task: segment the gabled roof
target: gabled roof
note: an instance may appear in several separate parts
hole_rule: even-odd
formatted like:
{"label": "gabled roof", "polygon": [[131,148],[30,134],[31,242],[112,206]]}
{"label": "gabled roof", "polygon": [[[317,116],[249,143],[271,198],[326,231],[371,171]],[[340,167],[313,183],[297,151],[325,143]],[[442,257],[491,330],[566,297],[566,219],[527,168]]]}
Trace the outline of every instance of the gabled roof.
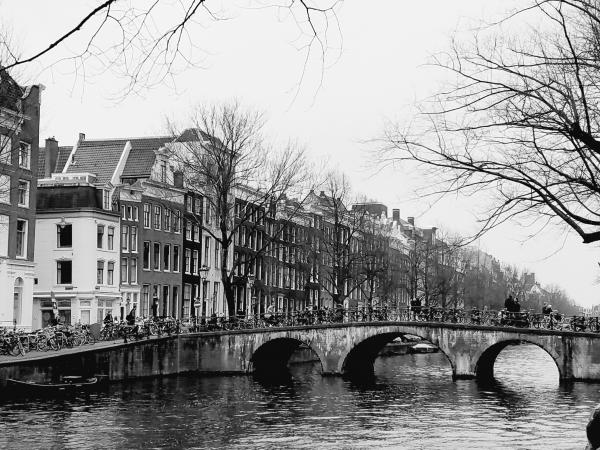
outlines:
{"label": "gabled roof", "polygon": [[121,177],[124,178],[146,178],[150,176],[155,160],[155,151],[167,143],[172,141],[173,137],[162,137],[143,139],[133,139],[130,141],[132,146]]}
{"label": "gabled roof", "polygon": [[[51,168],[53,173],[58,173],[62,171],[73,147],[67,146],[58,146],[58,153],[56,162],[55,167]],[[45,158],[46,154],[44,146],[40,146],[38,156],[38,173],[37,177],[41,179],[45,177]]]}
{"label": "gabled roof", "polygon": [[130,141],[132,147],[122,175],[132,177],[137,176],[141,177],[148,176],[154,160],[154,151],[173,139],[170,135],[161,137],[133,138],[94,140],[85,140],[79,143],[75,155],[74,162],[68,167],[68,172],[88,172],[96,174],[98,182],[107,182],[111,180],[126,144]]}

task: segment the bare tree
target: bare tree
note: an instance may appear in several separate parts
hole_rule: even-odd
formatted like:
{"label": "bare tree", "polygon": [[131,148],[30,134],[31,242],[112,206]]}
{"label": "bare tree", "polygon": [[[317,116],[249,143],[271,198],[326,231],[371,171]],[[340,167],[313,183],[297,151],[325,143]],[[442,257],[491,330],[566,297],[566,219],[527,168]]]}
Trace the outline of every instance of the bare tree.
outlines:
{"label": "bare tree", "polygon": [[[56,38],[35,51],[20,57],[14,57],[6,67],[11,68],[42,60],[49,66],[58,60],[72,62],[74,74],[85,77],[108,70],[127,80],[123,95],[140,88],[146,88],[168,81],[189,66],[195,65],[211,49],[197,43],[208,39],[199,39],[196,33],[211,22],[225,21],[237,13],[235,6],[222,4],[220,8],[207,0],[183,0],[176,2],[165,0],[151,0],[147,2],[105,0],[83,12],[80,19],[71,26],[58,31]],[[316,50],[324,57],[330,46],[331,33],[339,32],[336,10],[343,0],[328,0],[324,2],[305,0],[290,0],[283,2],[252,0],[245,6],[251,9],[273,8],[281,21],[291,18],[298,30],[297,46],[308,62]]]}
{"label": "bare tree", "polygon": [[[422,192],[432,195],[460,192],[466,194],[489,193],[495,199],[481,220],[481,233],[514,218],[525,218],[544,228],[548,223],[566,225],[588,243],[600,240],[600,111],[598,99],[600,95],[600,3],[596,0],[536,0],[501,23],[481,30],[470,45],[462,45],[455,41],[450,52],[436,56],[432,64],[446,71],[457,82],[420,107],[421,113],[410,126],[394,125],[386,130],[380,155],[381,162],[390,164],[416,162],[437,178]],[[520,26],[517,36],[510,34],[509,22],[518,18],[532,21],[532,30],[524,36]]]}
{"label": "bare tree", "polygon": [[[245,110],[237,102],[218,106],[199,108],[193,120],[194,128],[175,132],[175,144],[171,146],[171,159],[183,173],[185,185],[190,189],[200,193],[208,204],[209,217],[197,221],[203,232],[213,237],[219,245],[222,263],[220,271],[229,313],[233,314],[235,307],[234,286],[238,283],[245,283],[257,260],[275,245],[286,223],[301,211],[301,202],[291,205],[287,202],[288,196],[301,196],[311,178],[304,156],[304,151],[291,142],[281,150],[269,147],[262,136],[263,118],[261,114]],[[251,251],[236,254],[232,264],[228,264],[235,243],[249,247]]]}

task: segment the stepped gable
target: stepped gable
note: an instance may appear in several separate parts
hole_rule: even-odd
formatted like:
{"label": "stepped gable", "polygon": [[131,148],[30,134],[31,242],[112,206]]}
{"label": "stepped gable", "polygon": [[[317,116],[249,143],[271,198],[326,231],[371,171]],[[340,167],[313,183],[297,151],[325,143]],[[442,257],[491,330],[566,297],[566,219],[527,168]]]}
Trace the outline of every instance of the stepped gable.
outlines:
{"label": "stepped gable", "polygon": [[132,146],[121,177],[124,178],[146,178],[150,177],[152,168],[155,161],[155,151],[174,139],[170,136],[163,136],[161,137],[143,138],[130,140]]}
{"label": "stepped gable", "polygon": [[[68,158],[72,150],[72,146],[58,146],[58,155],[55,167],[52,169],[52,173],[60,173],[63,169]],[[43,145],[40,145],[39,149],[38,158],[38,171],[37,173],[38,179],[43,179],[45,176],[45,149]]]}

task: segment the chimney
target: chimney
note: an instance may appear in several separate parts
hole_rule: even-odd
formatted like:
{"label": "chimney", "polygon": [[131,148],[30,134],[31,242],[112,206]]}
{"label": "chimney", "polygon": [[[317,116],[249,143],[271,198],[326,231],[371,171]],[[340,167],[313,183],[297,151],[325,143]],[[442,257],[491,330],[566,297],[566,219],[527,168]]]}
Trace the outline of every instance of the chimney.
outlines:
{"label": "chimney", "polygon": [[80,143],[84,141],[85,141],[85,137],[86,137],[85,133],[80,132],[79,134],[78,143]]}
{"label": "chimney", "polygon": [[392,217],[393,221],[398,222],[399,224],[400,220],[400,210],[398,209],[393,209],[392,212]]}
{"label": "chimney", "polygon": [[45,145],[45,157],[44,178],[50,178],[55,169],[58,156],[58,143],[54,137],[46,138]]}
{"label": "chimney", "polygon": [[414,217],[408,217],[407,220],[408,221],[410,225],[414,226]]}
{"label": "chimney", "polygon": [[320,191],[320,197],[325,197],[325,192],[324,191]]}
{"label": "chimney", "polygon": [[174,171],[173,174],[173,181],[174,187],[179,188],[183,188],[183,175],[182,171]]}

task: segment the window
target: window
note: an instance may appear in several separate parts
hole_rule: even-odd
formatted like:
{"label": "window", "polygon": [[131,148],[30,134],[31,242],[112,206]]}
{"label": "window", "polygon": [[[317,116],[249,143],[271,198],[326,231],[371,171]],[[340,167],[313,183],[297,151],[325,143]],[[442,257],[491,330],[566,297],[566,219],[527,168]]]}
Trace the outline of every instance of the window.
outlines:
{"label": "window", "polygon": [[129,279],[131,284],[133,284],[137,283],[137,258],[132,258],[129,260],[130,264],[130,272],[129,270],[130,275]]}
{"label": "window", "polygon": [[148,241],[144,241],[143,244],[143,269],[145,269],[149,270],[150,268],[150,242]]}
{"label": "window", "polygon": [[0,134],[0,162],[7,164],[11,163],[12,144],[10,136],[2,134]]}
{"label": "window", "polygon": [[72,284],[72,261],[63,260],[61,261],[57,261],[57,284]]}
{"label": "window", "polygon": [[214,282],[213,287],[213,307],[216,308],[216,302],[218,299],[220,287],[220,283],[218,282]]}
{"label": "window", "polygon": [[188,318],[190,314],[191,294],[191,285],[189,284],[185,284],[184,286],[183,299],[183,318]]}
{"label": "window", "polygon": [[193,199],[191,196],[187,196],[189,197],[186,197],[186,211],[188,212],[193,213]]}
{"label": "window", "polygon": [[210,257],[210,237],[206,236],[205,239],[204,251],[203,260],[204,260],[203,264],[208,267],[210,267],[210,263],[209,265],[210,260],[209,255]]}
{"label": "window", "polygon": [[196,274],[198,273],[199,265],[198,267],[199,259],[199,253],[197,250],[193,250],[192,262],[191,267],[191,273]]}
{"label": "window", "polygon": [[9,225],[9,215],[0,214],[0,256],[8,256],[9,232],[8,233]]}
{"label": "window", "polygon": [[104,225],[98,225],[97,228],[97,247],[98,249],[102,249],[103,247]]}
{"label": "window", "polygon": [[97,264],[97,284],[103,284],[104,280],[104,261],[98,261]]}
{"label": "window", "polygon": [[137,221],[138,221],[138,208],[137,206],[133,206],[132,211],[133,212],[132,219],[130,220]]}
{"label": "window", "polygon": [[133,210],[132,206],[128,205],[127,208],[127,219],[132,220],[133,218]]}
{"label": "window", "polygon": [[113,285],[114,283],[114,262],[108,262],[107,267],[107,284],[109,285]]}
{"label": "window", "polygon": [[174,245],[173,248],[173,272],[179,272],[179,247],[178,245]]}
{"label": "window", "polygon": [[10,176],[6,175],[0,175],[0,203],[10,204],[11,181]]}
{"label": "window", "polygon": [[215,241],[214,249],[215,251],[214,260],[215,264],[215,268],[219,269],[220,267],[220,246],[219,242]]}
{"label": "window", "polygon": [[146,203],[143,206],[143,217],[144,227],[146,228],[150,228],[150,205]]}
{"label": "window", "polygon": [[171,214],[171,210],[169,209],[165,209],[164,218],[164,230],[167,231],[171,231],[171,220],[172,222]]}
{"label": "window", "polygon": [[141,310],[141,314],[143,317],[147,317],[149,313],[149,305],[150,295],[149,291],[150,287],[149,285],[143,285],[142,290],[142,299]]}
{"label": "window", "polygon": [[187,274],[192,273],[190,272],[191,256],[191,250],[189,249],[185,249],[185,254],[184,269]]}
{"label": "window", "polygon": [[153,269],[156,270],[160,270],[160,243],[154,243],[153,247]]}
{"label": "window", "polygon": [[107,249],[109,250],[113,250],[114,248],[114,227],[108,227],[107,236]]}
{"label": "window", "polygon": [[129,247],[129,226],[127,225],[122,225],[121,234],[121,248],[123,251],[127,251]]}
{"label": "window", "polygon": [[164,183],[166,183],[167,179],[167,172],[166,161],[162,161],[161,163],[160,170],[160,181]]}
{"label": "window", "polygon": [[180,211],[176,211],[175,214],[175,218],[173,226],[173,231],[176,233],[180,233],[181,229],[181,215]]}
{"label": "window", "polygon": [[194,210],[197,215],[200,214],[201,214],[202,209],[202,205],[201,198],[195,198],[194,201]]}
{"label": "window", "polygon": [[185,239],[188,241],[192,240],[192,235],[191,230],[193,226],[190,220],[185,220]]}
{"label": "window", "polygon": [[67,224],[63,225],[61,224],[57,224],[57,247],[59,248],[72,247],[72,224]]}
{"label": "window", "polygon": [[161,226],[161,206],[155,204],[154,209],[154,220],[153,225],[154,229],[160,230]]}
{"label": "window", "polygon": [[195,224],[193,226],[193,240],[196,242],[200,242],[200,230],[199,225]]}
{"label": "window", "polygon": [[121,205],[121,218],[124,220],[128,219],[127,218],[126,205]]}
{"label": "window", "polygon": [[170,270],[171,265],[170,262],[170,248],[171,248],[169,244],[165,244],[163,248],[163,270],[166,271]]}
{"label": "window", "polygon": [[121,284],[127,283],[128,279],[128,258],[121,258]]}
{"label": "window", "polygon": [[131,232],[131,243],[130,247],[132,252],[137,252],[137,226],[131,226],[130,230]]}
{"label": "window", "polygon": [[25,257],[27,253],[27,228],[28,223],[26,220],[18,219],[17,224],[16,232],[17,230],[16,243],[16,257]]}
{"label": "window", "polygon": [[205,224],[209,224],[210,222],[210,204],[206,197],[204,199],[204,222]]}
{"label": "window", "polygon": [[24,207],[29,207],[29,182],[24,180],[19,180],[18,185],[18,205]]}
{"label": "window", "polygon": [[29,169],[30,155],[30,144],[24,142],[20,142],[18,163],[20,167],[24,168]]}
{"label": "window", "polygon": [[109,210],[111,209],[110,200],[110,191],[108,190],[103,190],[103,207],[105,210]]}

